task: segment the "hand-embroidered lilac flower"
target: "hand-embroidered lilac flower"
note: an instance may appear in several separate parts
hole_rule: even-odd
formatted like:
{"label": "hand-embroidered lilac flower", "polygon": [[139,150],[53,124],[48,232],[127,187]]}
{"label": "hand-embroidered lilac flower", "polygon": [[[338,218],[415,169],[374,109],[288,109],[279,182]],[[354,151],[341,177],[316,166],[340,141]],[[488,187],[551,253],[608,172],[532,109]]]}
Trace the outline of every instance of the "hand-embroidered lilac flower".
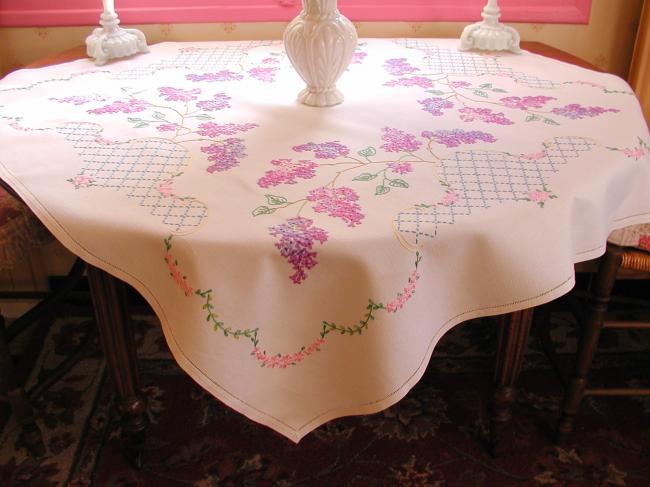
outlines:
{"label": "hand-embroidered lilac flower", "polygon": [[156,129],[161,132],[170,131],[176,131],[179,127],[180,126],[174,123],[164,123],[156,126]]}
{"label": "hand-embroidered lilac flower", "polygon": [[387,143],[380,146],[382,148],[387,152],[415,152],[422,146],[422,142],[418,141],[415,136],[394,128],[385,127],[381,129],[384,133],[381,138]]}
{"label": "hand-embroidered lilac flower", "polygon": [[360,64],[363,62],[367,55],[367,53],[362,51],[357,51],[353,53],[352,59],[350,64]]}
{"label": "hand-embroidered lilac flower", "polygon": [[465,122],[471,122],[477,120],[487,123],[492,123],[502,125],[512,125],[514,122],[505,117],[503,112],[494,113],[491,109],[483,108],[479,108],[463,107],[459,112],[461,120]]}
{"label": "hand-embroidered lilac flower", "polygon": [[422,105],[422,110],[426,111],[435,116],[440,116],[444,114],[442,110],[452,108],[454,107],[454,103],[450,101],[443,98],[437,97],[433,97],[417,101]]}
{"label": "hand-embroidered lilac flower", "polygon": [[248,72],[250,76],[258,80],[263,82],[270,83],[275,81],[275,77],[280,68],[277,67],[256,67],[249,70]]}
{"label": "hand-embroidered lilac flower", "polygon": [[399,162],[395,162],[387,163],[387,167],[394,173],[402,175],[412,172],[413,169],[411,163],[407,162]]}
{"label": "hand-embroidered lilac flower", "polygon": [[319,143],[321,144],[310,142],[305,144],[294,146],[293,150],[297,152],[313,151],[316,158],[321,159],[335,159],[339,157],[346,156],[349,154],[349,148],[337,141],[329,141],[331,142]]}
{"label": "hand-embroidered lilac flower", "polygon": [[456,88],[469,88],[472,86],[471,83],[470,83],[466,81],[451,81],[450,84],[451,87]]}
{"label": "hand-embroidered lilac flower", "polygon": [[234,135],[238,133],[247,131],[252,129],[258,127],[258,124],[251,123],[239,124],[232,123],[220,124],[212,122],[208,122],[199,124],[197,132],[200,135],[205,137],[216,138],[221,136]]}
{"label": "hand-embroidered lilac flower", "polygon": [[540,96],[526,96],[522,97],[514,96],[506,97],[500,99],[503,105],[507,107],[516,109],[527,110],[533,108],[539,109],[543,107],[547,102],[552,100],[556,100],[556,97]]}
{"label": "hand-embroidered lilac flower", "polygon": [[432,88],[434,84],[433,81],[428,78],[420,76],[412,76],[410,77],[405,77],[399,78],[395,80],[391,80],[385,83],[384,82],[384,86],[402,86],[406,87],[417,86],[425,89]]}
{"label": "hand-embroidered lilac flower", "polygon": [[488,143],[492,143],[496,141],[496,138],[491,134],[480,131],[467,131],[460,129],[454,129],[452,130],[438,130],[434,132],[428,131],[421,132],[422,137],[427,138],[437,143],[444,145],[449,148],[453,147],[457,147],[462,144],[473,144],[480,141]]}
{"label": "hand-embroidered lilac flower", "polygon": [[201,109],[207,111],[216,111],[231,107],[230,106],[229,101],[232,98],[223,93],[219,93],[214,95],[212,100],[204,100],[196,102],[196,106]]}
{"label": "hand-embroidered lilac flower", "polygon": [[262,60],[262,64],[279,64],[280,62],[280,60],[276,57],[267,57]]}
{"label": "hand-embroidered lilac flower", "polygon": [[105,101],[106,99],[98,95],[91,96],[72,96],[60,98],[53,97],[48,100],[56,101],[60,103],[64,103],[77,105],[77,106],[96,101],[101,102]]}
{"label": "hand-embroidered lilac flower", "polygon": [[384,67],[389,74],[397,76],[404,76],[402,75],[419,71],[419,68],[414,67],[409,64],[406,58],[398,58],[396,59],[389,59],[384,63]]}
{"label": "hand-embroidered lilac flower", "polygon": [[182,101],[180,102],[192,101],[196,99],[197,95],[201,93],[201,88],[196,88],[189,90],[179,88],[167,87],[158,88],[160,97],[164,98],[167,101]]}
{"label": "hand-embroidered lilac flower", "polygon": [[148,102],[144,100],[134,99],[130,99],[126,101],[116,101],[114,102],[99,108],[88,110],[87,113],[96,114],[125,113],[131,113],[143,111],[149,106]]}
{"label": "hand-embroidered lilac flower", "polygon": [[315,162],[307,160],[302,160],[294,161],[290,159],[279,159],[270,161],[272,165],[276,166],[276,169],[272,169],[265,172],[264,176],[258,180],[258,185],[263,188],[266,188],[283,184],[296,184],[298,179],[309,179],[314,177],[316,173],[315,171],[318,166]]}
{"label": "hand-embroidered lilac flower", "polygon": [[552,113],[572,119],[581,119],[587,117],[595,117],[607,112],[615,113],[621,111],[617,109],[607,108],[596,106],[586,107],[579,104],[571,104],[561,107],[557,107],[551,110]]}
{"label": "hand-embroidered lilac flower", "polygon": [[275,243],[276,247],[292,267],[295,272],[289,277],[295,284],[299,284],[308,277],[306,271],[313,268],[317,263],[317,252],[313,251],[314,242],[319,242],[322,246],[328,238],[328,233],[323,229],[313,226],[313,220],[301,217],[287,219],[286,223],[274,226],[269,228],[270,235],[276,237],[280,237],[279,241]]}
{"label": "hand-embroidered lilac flower", "polygon": [[244,79],[244,76],[229,70],[224,70],[213,73],[191,74],[186,74],[186,79],[193,82],[203,82],[201,81],[212,82],[239,81]]}
{"label": "hand-embroidered lilac flower", "polygon": [[352,189],[348,187],[333,188],[329,187],[320,187],[310,191],[307,197],[308,201],[315,203],[313,207],[314,211],[321,213],[327,213],[329,216],[342,219],[350,228],[360,224],[364,216],[361,212],[361,208],[357,202],[359,198],[358,194]]}
{"label": "hand-embroidered lilac flower", "polygon": [[201,147],[201,151],[210,155],[207,159],[215,163],[206,168],[209,173],[225,171],[239,165],[239,159],[246,157],[244,141],[238,138],[229,138],[223,141],[216,142],[208,146]]}
{"label": "hand-embroidered lilac flower", "polygon": [[545,204],[549,199],[554,199],[558,197],[550,192],[551,191],[544,187],[540,190],[532,190],[527,193],[527,200],[533,202],[537,203],[542,209]]}

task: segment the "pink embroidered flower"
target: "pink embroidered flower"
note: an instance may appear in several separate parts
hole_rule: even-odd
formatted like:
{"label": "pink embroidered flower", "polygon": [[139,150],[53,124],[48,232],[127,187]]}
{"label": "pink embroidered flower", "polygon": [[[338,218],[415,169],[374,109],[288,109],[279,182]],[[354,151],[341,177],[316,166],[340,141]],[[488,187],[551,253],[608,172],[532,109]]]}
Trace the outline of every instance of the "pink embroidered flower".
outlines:
{"label": "pink embroidered flower", "polygon": [[416,269],[413,270],[408,279],[408,284],[404,287],[402,292],[398,293],[397,297],[386,305],[386,311],[394,313],[403,308],[406,302],[411,299],[415,291],[417,281],[420,277]]}
{"label": "pink embroidered flower", "polygon": [[650,251],[650,235],[640,235],[638,243],[638,247],[648,251]]}
{"label": "pink embroidered flower", "polygon": [[234,135],[237,133],[247,131],[259,126],[253,123],[239,124],[232,123],[220,124],[212,122],[207,122],[199,125],[197,133],[202,136],[206,137],[215,138],[226,135]]}
{"label": "pink embroidered flower", "polygon": [[313,226],[313,221],[309,219],[301,217],[287,219],[286,223],[275,226],[269,228],[270,235],[276,237],[280,237],[279,241],[275,243],[276,247],[292,267],[295,272],[289,277],[295,284],[299,284],[308,277],[306,271],[313,268],[317,263],[316,259],[317,253],[312,250],[315,241],[323,244],[328,238],[328,234],[325,230]]}
{"label": "pink embroidered flower", "polygon": [[323,159],[335,159],[341,156],[345,156],[349,154],[349,148],[337,141],[331,141],[319,144],[311,142],[293,147],[293,150],[297,152],[313,151],[316,158]]}
{"label": "pink embroidered flower", "polygon": [[341,218],[350,228],[360,224],[364,216],[360,211],[360,207],[356,202],[359,198],[357,194],[353,189],[346,187],[335,188],[321,187],[310,191],[307,200],[311,202],[316,203],[313,208],[317,213],[327,213],[330,217]]}
{"label": "pink embroidered flower", "polygon": [[570,104],[562,107],[558,107],[551,110],[552,113],[572,119],[581,119],[587,117],[595,117],[607,112],[611,112],[615,113],[620,111],[617,109],[605,108],[597,106],[587,107],[577,104]]}
{"label": "pink embroidered flower", "polygon": [[172,179],[168,179],[159,183],[157,189],[161,194],[164,197],[173,197]]}
{"label": "pink embroidered flower", "polygon": [[459,200],[460,196],[454,191],[447,191],[440,203],[445,206],[449,206],[454,204]]}
{"label": "pink embroidered flower", "polygon": [[186,277],[182,275],[181,271],[179,269],[176,261],[170,252],[166,252],[164,258],[165,262],[167,263],[170,274],[179,287],[183,290],[185,296],[189,296],[193,294],[193,290],[187,281]]}
{"label": "pink embroidered flower", "polygon": [[266,57],[268,58],[264,58],[262,61],[263,64],[277,64],[281,61],[275,57]]}
{"label": "pink embroidered flower", "polygon": [[607,87],[604,85],[600,85],[602,84],[595,83],[588,81],[575,81],[572,83],[576,84],[590,86],[595,88],[599,88],[604,89]]}
{"label": "pink embroidered flower", "polygon": [[470,83],[466,81],[453,81],[449,84],[454,88],[467,88],[471,87],[471,83]]}
{"label": "pink embroidered flower", "polygon": [[398,129],[387,127],[385,127],[381,130],[385,133],[381,137],[386,143],[380,146],[387,152],[412,152],[416,151],[421,147],[422,143],[416,139],[414,135],[406,133]]}
{"label": "pink embroidered flower", "polygon": [[406,174],[412,172],[412,167],[411,163],[407,162],[391,162],[393,163],[388,163],[387,165],[391,170],[393,172],[399,174]]}
{"label": "pink embroidered flower", "polygon": [[523,159],[530,160],[538,160],[543,158],[547,156],[545,150],[540,152],[526,154],[522,154],[518,157],[520,157]]}
{"label": "pink embroidered flower", "polygon": [[544,104],[551,100],[557,100],[553,97],[543,96],[526,96],[522,97],[514,96],[502,98],[500,100],[504,105],[508,107],[517,109],[526,110],[530,108],[542,108]]}
{"label": "pink embroidered flower", "polygon": [[433,87],[433,81],[427,78],[420,76],[413,76],[411,77],[405,77],[394,80],[389,81],[383,84],[386,86],[403,86],[408,87],[413,86],[417,86],[425,89]]}
{"label": "pink embroidered flower", "polygon": [[102,145],[108,145],[115,144],[116,142],[112,140],[100,136],[96,136],[94,140],[97,144]]}
{"label": "pink embroidered flower", "polygon": [[306,347],[304,347],[298,352],[283,355],[279,354],[275,355],[269,355],[263,350],[256,346],[251,353],[260,362],[262,366],[272,368],[285,368],[291,365],[295,365],[314,353],[320,350],[320,348],[325,342],[325,338],[320,337]]}
{"label": "pink embroidered flower", "polygon": [[78,175],[73,178],[69,180],[75,187],[75,189],[77,189],[87,187],[91,185],[92,181],[93,181],[91,177],[84,175]]}
{"label": "pink embroidered flower", "polygon": [[557,198],[549,191],[545,189],[541,190],[535,190],[527,192],[528,200],[536,203],[543,208],[545,203],[550,199]]}
{"label": "pink embroidered flower", "polygon": [[229,70],[224,70],[213,73],[191,74],[186,75],[186,79],[190,81],[197,82],[205,81],[210,82],[237,81],[244,79],[244,76]]}
{"label": "pink embroidered flower", "polygon": [[250,76],[258,80],[263,82],[270,83],[275,81],[275,76],[280,68],[274,67],[257,67],[249,70],[248,72]]}
{"label": "pink embroidered flower", "polygon": [[232,98],[223,93],[219,93],[214,95],[212,100],[207,100],[199,101],[195,104],[201,109],[207,111],[216,111],[231,107],[230,106],[229,101]]}
{"label": "pink embroidered flower", "polygon": [[434,132],[428,131],[421,132],[422,137],[430,139],[449,148],[453,147],[457,147],[462,144],[472,144],[481,141],[489,143],[493,143],[497,140],[493,135],[480,131],[467,131],[460,129],[455,129],[451,130],[438,130]]}
{"label": "pink embroidered flower", "polygon": [[225,171],[239,165],[239,159],[245,157],[245,146],[242,139],[236,138],[230,138],[207,146],[201,147],[201,151],[210,155],[207,160],[215,162],[206,169],[209,173]]}
{"label": "pink embroidered flower", "polygon": [[175,131],[178,129],[178,125],[173,123],[162,123],[164,124],[159,124],[156,128],[157,130],[162,132],[169,131]]}
{"label": "pink embroidered flower", "polygon": [[159,95],[167,101],[182,101],[182,102],[195,100],[197,95],[201,93],[201,89],[199,88],[188,90],[178,88],[168,87],[158,87]]}
{"label": "pink embroidered flower", "polygon": [[629,158],[633,158],[637,160],[644,156],[645,152],[642,147],[638,147],[638,148],[631,149],[627,148],[623,150],[624,155]]}
{"label": "pink embroidered flower", "polygon": [[463,107],[459,112],[461,120],[465,122],[470,122],[477,120],[487,123],[493,123],[503,125],[512,125],[514,122],[506,118],[502,112],[496,113],[490,109],[484,108],[479,108]]}
{"label": "pink embroidered flower", "polygon": [[368,53],[360,51],[357,51],[353,53],[353,58],[352,56],[351,64],[361,64],[366,57]]}
{"label": "pink embroidered flower", "polygon": [[453,102],[444,99],[439,97],[434,97],[421,100],[417,101],[422,105],[422,110],[426,111],[435,116],[439,116],[443,115],[443,109],[453,108],[454,106]]}
{"label": "pink embroidered flower", "polygon": [[105,99],[95,95],[94,97],[86,96],[72,96],[61,98],[49,98],[50,100],[59,102],[60,103],[65,103],[77,105],[82,105],[94,101],[105,101]]}
{"label": "pink embroidered flower", "polygon": [[130,99],[127,101],[117,101],[99,108],[88,110],[87,112],[91,114],[96,114],[119,113],[117,112],[126,113],[131,113],[143,111],[147,108],[148,104],[145,100],[134,99]]}
{"label": "pink embroidered flower", "polygon": [[397,76],[402,76],[402,75],[419,71],[419,68],[414,67],[409,64],[406,58],[398,58],[396,59],[389,59],[384,63],[384,67],[389,74]]}
{"label": "pink embroidered flower", "polygon": [[315,176],[315,170],[319,165],[313,161],[305,160],[293,161],[290,159],[278,159],[270,161],[272,165],[276,166],[276,169],[272,169],[265,172],[264,176],[258,180],[258,185],[263,188],[267,188],[273,186],[277,186],[281,184],[296,184],[298,178],[303,179],[309,179]]}

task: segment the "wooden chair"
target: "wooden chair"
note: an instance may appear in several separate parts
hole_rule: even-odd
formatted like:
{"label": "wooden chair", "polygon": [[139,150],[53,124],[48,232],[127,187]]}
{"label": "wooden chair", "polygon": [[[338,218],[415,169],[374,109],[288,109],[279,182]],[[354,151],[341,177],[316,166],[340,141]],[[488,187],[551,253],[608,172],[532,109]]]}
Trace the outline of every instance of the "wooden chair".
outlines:
{"label": "wooden chair", "polygon": [[[24,363],[16,363],[10,352],[10,342],[51,310],[55,303],[71,290],[82,276],[85,266],[79,259],[73,266],[68,276],[61,287],[57,292],[24,292],[10,291],[0,292],[0,299],[19,300],[23,299],[40,300],[37,304],[7,327],[0,308],[0,399],[8,402],[21,431],[16,445],[24,445],[32,456],[38,457],[46,453],[40,430],[35,421],[29,398],[23,384],[29,370]],[[0,270],[5,271],[10,269],[27,255],[32,248],[48,243],[54,239],[23,202],[0,185]],[[70,361],[65,361],[36,388],[41,390],[62,375],[70,365]]]}
{"label": "wooden chair", "polygon": [[574,371],[566,389],[558,429],[558,441],[563,442],[573,429],[573,421],[584,396],[623,396],[650,395],[650,389],[613,387],[609,388],[588,388],[588,375],[601,333],[604,328],[650,330],[650,323],[642,322],[606,322],[605,316],[611,297],[614,284],[621,270],[632,271],[638,273],[650,273],[650,224],[632,226],[612,233],[609,237],[605,254],[600,260],[589,294],[582,333],[577,352],[577,360]]}

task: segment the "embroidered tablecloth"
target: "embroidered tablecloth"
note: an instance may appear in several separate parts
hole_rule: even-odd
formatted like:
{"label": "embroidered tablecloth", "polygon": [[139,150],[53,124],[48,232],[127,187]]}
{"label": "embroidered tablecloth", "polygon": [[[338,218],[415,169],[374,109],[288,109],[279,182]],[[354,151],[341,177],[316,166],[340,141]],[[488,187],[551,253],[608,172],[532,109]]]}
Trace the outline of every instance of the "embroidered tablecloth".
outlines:
{"label": "embroidered tablecloth", "polygon": [[338,84],[346,98],[342,105],[325,109],[302,106],[294,100],[304,85],[290,65],[279,42],[166,43],[153,46],[150,53],[97,68],[87,59],[44,69],[17,71],[0,82],[0,174],[22,197],[55,236],[73,252],[135,286],[160,316],[166,339],[177,361],[196,381],[226,404],[296,441],[326,421],[344,415],[375,412],[400,400],[421,376],[438,339],[453,326],[472,317],[504,313],[544,303],[568,291],[573,285],[573,263],[601,255],[610,230],[650,220],[650,137],[635,96],[622,79],[533,55],[459,53],[456,40],[410,39],[361,40],[351,65]]}

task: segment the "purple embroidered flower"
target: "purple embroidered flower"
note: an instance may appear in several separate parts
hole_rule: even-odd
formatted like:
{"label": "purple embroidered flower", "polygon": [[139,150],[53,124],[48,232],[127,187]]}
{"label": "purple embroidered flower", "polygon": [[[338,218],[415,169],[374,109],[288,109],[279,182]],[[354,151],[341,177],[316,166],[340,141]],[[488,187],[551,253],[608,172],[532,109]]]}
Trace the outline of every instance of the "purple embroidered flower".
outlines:
{"label": "purple embroidered flower", "polygon": [[540,96],[525,96],[523,97],[513,96],[501,98],[500,101],[507,107],[517,109],[526,110],[530,108],[542,108],[544,104],[551,100],[556,100],[556,97]]}
{"label": "purple embroidered flower", "polygon": [[416,139],[414,135],[409,134],[394,128],[385,127],[381,130],[385,133],[381,137],[386,143],[380,146],[387,152],[412,152],[416,151],[421,147],[422,143]]}
{"label": "purple embroidered flower", "polygon": [[201,109],[207,111],[215,111],[230,107],[229,101],[231,98],[223,93],[219,93],[214,95],[212,100],[207,100],[199,101],[195,104]]}
{"label": "purple embroidered flower", "polygon": [[262,61],[263,64],[279,64],[280,60],[274,57],[266,57],[268,58],[264,58]]}
{"label": "purple embroidered flower", "polygon": [[267,188],[271,186],[277,186],[281,184],[297,184],[297,178],[305,179],[309,179],[315,176],[315,169],[319,166],[315,162],[307,160],[292,161],[291,159],[280,159],[274,160],[270,163],[278,168],[266,171],[263,177],[258,180],[258,185],[263,188]]}
{"label": "purple embroidered flower", "polygon": [[136,99],[130,99],[127,101],[116,101],[108,105],[87,111],[91,114],[121,113],[131,113],[143,111],[147,108],[148,102]]}
{"label": "purple embroidered flower", "polygon": [[77,106],[92,102],[93,101],[105,101],[105,99],[96,95],[92,97],[88,96],[72,96],[60,98],[53,97],[48,99],[61,103],[67,103],[77,105]]}
{"label": "purple embroidered flower", "polygon": [[411,163],[407,162],[391,162],[393,163],[388,163],[387,165],[391,170],[393,172],[399,174],[404,174],[409,173],[412,171],[412,167]]}
{"label": "purple embroidered flower", "polygon": [[451,130],[439,130],[434,132],[426,131],[422,132],[422,136],[426,138],[431,139],[435,142],[446,146],[447,147],[457,147],[462,144],[472,144],[480,141],[492,143],[496,141],[496,138],[490,134],[480,131],[467,131],[460,129],[455,129]]}
{"label": "purple embroidered flower", "polygon": [[471,83],[470,83],[466,81],[452,81],[450,84],[451,87],[456,88],[467,88],[471,87]]}
{"label": "purple embroidered flower", "polygon": [[164,124],[159,124],[156,128],[157,130],[162,132],[167,131],[175,131],[178,129],[178,125],[173,123],[162,123]]}
{"label": "purple embroidered flower", "polygon": [[239,132],[245,132],[259,126],[253,123],[239,124],[232,123],[220,124],[212,122],[207,122],[199,125],[197,133],[200,135],[205,137],[216,138],[227,135],[234,135]]}
{"label": "purple embroidered flower", "polygon": [[354,52],[352,57],[351,64],[361,64],[366,57],[368,53],[360,51],[355,51],[357,52]]}
{"label": "purple embroidered flower", "polygon": [[341,156],[345,156],[349,154],[349,148],[337,141],[331,141],[319,144],[311,142],[293,147],[293,150],[297,152],[313,151],[316,158],[323,159],[335,159]]}
{"label": "purple embroidered flower", "polygon": [[317,253],[312,250],[313,246],[316,241],[323,245],[328,238],[328,234],[325,230],[313,226],[313,221],[309,219],[301,217],[297,217],[286,220],[286,223],[275,226],[269,228],[270,235],[276,237],[280,237],[279,241],[275,243],[276,247],[292,267],[295,272],[289,277],[295,284],[299,284],[308,277],[306,271],[313,268],[317,263],[316,259]]}
{"label": "purple embroidered flower", "polygon": [[321,187],[310,191],[306,200],[316,203],[313,208],[317,213],[326,213],[332,217],[341,218],[350,228],[360,224],[364,216],[360,211],[360,207],[356,202],[359,198],[357,194],[353,189],[346,187],[335,188],[325,187]]}
{"label": "purple embroidered flower", "polygon": [[274,67],[256,67],[249,70],[248,72],[250,76],[260,81],[269,83],[275,81],[275,76],[280,68]]}
{"label": "purple embroidered flower", "polygon": [[384,63],[384,67],[390,75],[400,76],[418,71],[419,71],[419,68],[414,67],[409,64],[406,58],[398,58],[394,59],[389,59]]}
{"label": "purple embroidered flower", "polygon": [[506,118],[502,112],[496,113],[490,109],[482,108],[477,108],[465,107],[459,110],[461,121],[470,122],[477,120],[487,123],[493,123],[503,125],[512,125],[514,122]]}
{"label": "purple embroidered flower", "polygon": [[608,109],[596,106],[589,107],[585,107],[579,104],[570,104],[565,106],[553,108],[552,113],[572,119],[581,119],[587,117],[594,117],[607,112],[619,112],[619,109]]}
{"label": "purple embroidered flower", "polygon": [[424,111],[428,112],[435,116],[439,116],[443,115],[442,109],[446,109],[451,108],[455,105],[451,101],[438,97],[434,97],[421,100],[417,101],[422,105]]}
{"label": "purple embroidered flower", "polygon": [[159,87],[159,95],[167,101],[182,101],[182,102],[195,100],[197,95],[201,93],[201,89],[197,88],[189,90],[179,89],[181,88],[165,87]]}
{"label": "purple embroidered flower", "polygon": [[225,171],[239,164],[239,158],[245,157],[245,147],[242,139],[236,138],[230,138],[218,143],[214,143],[208,146],[201,147],[201,151],[210,155],[207,159],[215,163],[206,168],[209,173]]}
{"label": "purple embroidered flower", "polygon": [[400,78],[396,80],[392,80],[385,83],[384,82],[384,86],[403,86],[407,87],[414,86],[418,86],[425,89],[433,87],[433,81],[427,78],[420,76],[412,76],[410,77],[406,77]]}
{"label": "purple embroidered flower", "polygon": [[186,75],[186,79],[190,81],[197,82],[204,81],[211,82],[234,81],[238,81],[244,79],[244,76],[229,70],[223,70],[214,73],[192,74]]}

